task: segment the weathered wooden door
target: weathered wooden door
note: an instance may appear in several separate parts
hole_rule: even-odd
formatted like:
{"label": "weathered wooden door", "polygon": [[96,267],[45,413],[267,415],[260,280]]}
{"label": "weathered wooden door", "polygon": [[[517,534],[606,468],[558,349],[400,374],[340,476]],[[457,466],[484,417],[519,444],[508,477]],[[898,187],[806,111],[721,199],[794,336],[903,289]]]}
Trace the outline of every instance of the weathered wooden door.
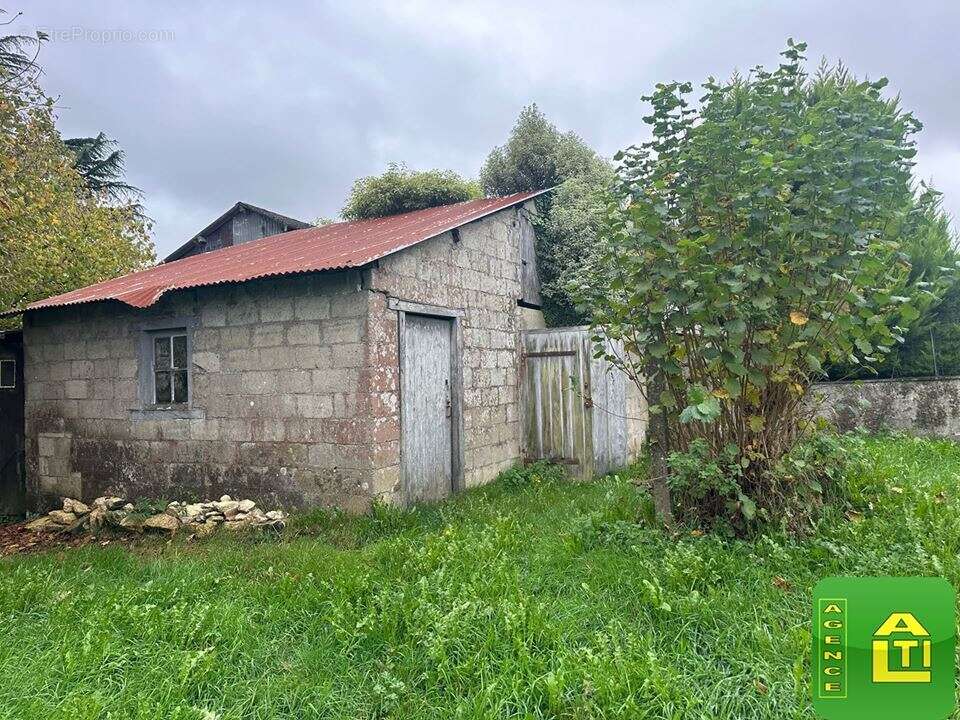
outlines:
{"label": "weathered wooden door", "polygon": [[525,331],[522,336],[524,367],[522,390],[524,421],[524,455],[527,460],[545,459],[568,465],[572,475],[587,478],[609,472],[627,464],[629,460],[627,451],[626,376],[604,359],[593,358],[593,347],[588,330],[584,326]]}
{"label": "weathered wooden door", "polygon": [[592,474],[592,417],[588,410],[590,403],[590,367],[589,340],[579,328],[564,328],[545,331],[530,331],[523,334],[524,354],[524,372],[523,385],[525,414],[524,453],[527,460],[546,459],[571,466],[571,474],[588,477]]}
{"label": "weathered wooden door", "polygon": [[531,307],[539,308],[542,303],[541,291],[537,268],[535,231],[531,222],[520,222],[521,273],[521,304]]}
{"label": "weathered wooden door", "polygon": [[407,502],[433,501],[447,497],[453,490],[453,448],[452,444],[453,412],[451,378],[452,323],[449,319],[407,314],[404,319],[402,381],[402,453],[403,479]]}

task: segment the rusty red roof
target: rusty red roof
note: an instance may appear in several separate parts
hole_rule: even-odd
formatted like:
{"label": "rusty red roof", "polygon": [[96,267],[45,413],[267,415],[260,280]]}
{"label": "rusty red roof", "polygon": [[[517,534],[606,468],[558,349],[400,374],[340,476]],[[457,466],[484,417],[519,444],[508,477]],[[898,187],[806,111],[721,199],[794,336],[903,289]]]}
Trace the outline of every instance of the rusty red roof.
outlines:
{"label": "rusty red roof", "polygon": [[116,300],[138,308],[149,307],[168,291],[298,273],[363,267],[376,260],[532,198],[546,191],[531,191],[500,198],[486,198],[375,219],[340,223],[285,232],[281,243],[273,236],[163,264],[32,303],[25,310],[29,310],[109,300]]}

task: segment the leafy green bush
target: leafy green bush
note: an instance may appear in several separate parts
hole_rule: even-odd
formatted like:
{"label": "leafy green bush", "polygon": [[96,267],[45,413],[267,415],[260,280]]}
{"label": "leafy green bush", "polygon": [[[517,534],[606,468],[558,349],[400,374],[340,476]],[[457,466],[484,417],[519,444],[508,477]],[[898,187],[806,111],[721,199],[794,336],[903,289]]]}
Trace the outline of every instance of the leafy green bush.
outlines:
{"label": "leafy green bush", "polygon": [[921,183],[920,192],[915,200],[913,209],[887,233],[900,240],[902,250],[910,260],[911,268],[902,295],[913,294],[924,288],[933,288],[932,296],[918,306],[920,317],[911,325],[902,342],[894,345],[875,367],[849,362],[831,364],[826,368],[831,380],[867,379],[877,377],[922,377],[960,375],[960,278],[956,271],[960,257],[957,248],[958,238],[950,225],[950,219],[942,205],[942,194]]}
{"label": "leafy green bush", "polygon": [[671,471],[668,481],[675,506],[680,516],[693,525],[710,527],[726,533],[738,533],[773,525],[787,531],[808,530],[826,501],[844,503],[843,485],[838,482],[847,468],[847,454],[844,447],[850,443],[822,425],[815,428],[774,464],[765,469],[764,494],[751,497],[744,490],[744,471],[751,462],[750,454],[741,454],[736,445],[731,444],[715,454],[703,439],[694,439],[686,451],[671,453],[667,461]]}
{"label": "leafy green bush", "polygon": [[[887,80],[858,81],[840,65],[807,73],[804,44],[789,40],[777,69],[758,68],[725,82],[707,79],[698,107],[691,107],[692,83],[659,84],[649,97],[652,140],[619,153],[618,181],[597,256],[572,291],[591,312],[596,352],[621,368],[645,396],[649,387],[661,387],[648,400],[651,413],[663,418],[664,447],[714,465],[740,488],[740,495],[711,487],[717,502],[684,503],[698,520],[709,511],[738,524],[753,515],[752,503],[772,509],[782,507],[790,487],[779,482],[777,466],[802,439],[813,410],[805,400],[812,381],[823,377],[826,364],[844,362],[873,366],[897,343],[933,291],[919,283],[904,293],[911,264],[888,229],[906,221],[916,208],[912,169],[920,123],[884,92]],[[739,468],[734,477],[724,469],[732,463]]]}
{"label": "leafy green bush", "polygon": [[400,164],[390,164],[386,172],[380,175],[361,178],[355,182],[342,212],[344,220],[359,220],[376,218],[460,202],[480,197],[481,193],[476,183],[466,180],[452,171],[431,170],[427,171],[412,171]]}
{"label": "leafy green bush", "polygon": [[698,438],[692,441],[685,452],[674,452],[669,455],[668,462],[671,472],[668,481],[675,503],[683,517],[695,517],[700,521],[707,520],[721,513],[717,505],[737,501],[743,496],[747,501],[742,513],[747,520],[752,520],[755,514],[755,504],[743,495],[739,482],[742,472],[737,446],[728,446],[715,456],[704,439]]}
{"label": "leafy green bush", "polygon": [[[888,362],[878,369],[877,374],[884,377],[923,377],[960,375],[960,280],[955,280],[938,303],[926,311],[907,335],[903,344],[895,348]],[[849,373],[840,377],[847,379],[868,376],[862,373]]]}

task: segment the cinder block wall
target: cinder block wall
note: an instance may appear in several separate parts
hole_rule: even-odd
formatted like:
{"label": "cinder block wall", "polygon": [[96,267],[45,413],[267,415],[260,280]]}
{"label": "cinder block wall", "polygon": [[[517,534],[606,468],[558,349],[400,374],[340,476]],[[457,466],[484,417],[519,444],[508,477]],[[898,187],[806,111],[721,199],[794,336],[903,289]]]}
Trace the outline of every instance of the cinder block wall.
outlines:
{"label": "cinder block wall", "polygon": [[520,222],[529,222],[529,214],[535,212],[532,201],[521,208],[510,208],[460,228],[458,242],[450,232],[382,260],[370,274],[369,332],[376,357],[371,359],[374,436],[373,488],[376,494],[388,497],[399,491],[400,437],[399,377],[397,351],[398,313],[387,308],[387,297],[463,310],[464,459],[464,483],[468,487],[486,483],[521,457],[521,442],[519,385],[521,310],[516,303],[521,294]]}
{"label": "cinder block wall", "polygon": [[[228,493],[250,497],[268,505],[335,504],[348,507],[365,505],[369,497],[370,457],[365,368],[371,359],[366,348],[368,294],[361,291],[358,271],[287,277],[177,292],[142,311],[114,302],[30,312],[25,323],[28,490],[32,507],[41,508],[66,495],[88,499],[111,492],[133,497],[206,498]],[[176,419],[141,410],[138,394],[140,323],[172,317],[194,318],[193,417]]]}

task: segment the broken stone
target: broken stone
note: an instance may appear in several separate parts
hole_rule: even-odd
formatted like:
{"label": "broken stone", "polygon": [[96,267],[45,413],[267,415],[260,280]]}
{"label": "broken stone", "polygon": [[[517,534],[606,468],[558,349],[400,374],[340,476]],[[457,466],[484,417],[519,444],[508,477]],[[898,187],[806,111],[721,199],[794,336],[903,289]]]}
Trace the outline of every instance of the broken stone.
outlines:
{"label": "broken stone", "polygon": [[26,524],[25,528],[30,531],[35,532],[44,532],[56,530],[63,526],[60,525],[48,516],[42,516]]}
{"label": "broken stone", "polygon": [[197,537],[206,537],[211,535],[216,532],[218,526],[215,524],[209,523],[211,524],[201,524],[196,526],[193,530],[194,535]]}
{"label": "broken stone", "polygon": [[69,525],[61,527],[59,531],[60,534],[78,534],[89,527],[89,515],[85,515],[80,517]]}
{"label": "broken stone", "polygon": [[100,497],[93,501],[93,507],[101,507],[105,510],[122,510],[125,506],[130,505],[130,509],[134,509],[132,505],[122,498],[119,498],[115,496],[110,496],[106,497]]}
{"label": "broken stone", "polygon": [[70,525],[77,520],[77,515],[72,512],[67,512],[60,510],[54,510],[47,514],[49,518],[59,525],[63,526]]}
{"label": "broken stone", "polygon": [[121,527],[124,519],[129,515],[121,509],[116,511],[105,511],[104,524],[117,527]]}
{"label": "broken stone", "polygon": [[90,507],[81,501],[70,498],[64,498],[63,503],[63,512],[72,513],[78,516],[85,515],[91,511]]}
{"label": "broken stone", "polygon": [[102,509],[111,511],[123,508],[126,503],[125,499],[113,496],[106,496],[104,497],[99,497],[93,501],[93,506],[102,508]]}
{"label": "broken stone", "polygon": [[181,524],[179,519],[168,513],[160,513],[145,520],[143,523],[143,529],[166,531],[173,533],[177,531]]}
{"label": "broken stone", "polygon": [[135,515],[124,515],[119,522],[119,527],[134,532],[142,532],[144,523],[143,518]]}
{"label": "broken stone", "polygon": [[219,500],[202,502],[171,501],[163,512],[146,517],[123,498],[112,496],[99,497],[89,505],[72,498],[64,498],[64,510],[55,510],[29,524],[27,528],[39,532],[67,533],[76,532],[97,532],[109,526],[132,532],[155,531],[173,533],[183,526],[189,526],[192,534],[198,538],[213,533],[222,525],[231,531],[243,528],[270,528],[278,531],[284,528],[287,514],[280,510],[265,512],[251,499],[234,499],[224,494]]}
{"label": "broken stone", "polygon": [[108,511],[101,507],[94,507],[89,514],[88,518],[91,530],[95,531],[101,529],[107,522]]}
{"label": "broken stone", "polygon": [[216,510],[227,516],[231,513],[235,514],[239,507],[239,502],[230,500],[231,501],[221,501],[214,504]]}

